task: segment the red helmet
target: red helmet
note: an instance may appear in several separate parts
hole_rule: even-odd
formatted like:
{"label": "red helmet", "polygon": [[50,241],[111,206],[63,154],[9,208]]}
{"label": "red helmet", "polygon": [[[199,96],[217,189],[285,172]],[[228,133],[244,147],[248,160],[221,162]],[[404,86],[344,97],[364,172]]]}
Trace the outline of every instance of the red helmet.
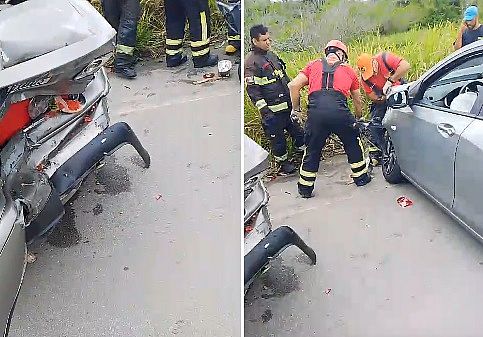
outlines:
{"label": "red helmet", "polygon": [[348,55],[348,51],[347,47],[344,43],[339,40],[332,40],[328,42],[324,50],[326,52],[328,48],[333,47],[337,48],[343,51],[347,59]]}

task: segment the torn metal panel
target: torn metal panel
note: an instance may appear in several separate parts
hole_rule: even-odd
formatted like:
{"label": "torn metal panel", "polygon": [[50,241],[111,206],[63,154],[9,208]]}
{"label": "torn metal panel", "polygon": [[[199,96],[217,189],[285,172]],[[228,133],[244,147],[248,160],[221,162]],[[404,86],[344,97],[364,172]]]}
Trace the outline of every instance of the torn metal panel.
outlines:
{"label": "torn metal panel", "polygon": [[78,122],[83,118],[85,114],[89,112],[95,104],[97,104],[102,97],[105,97],[110,89],[107,76],[104,70],[104,68],[96,73],[94,78],[86,87],[82,94],[86,100],[83,110],[73,114],[59,113],[52,116],[44,116],[32,123],[32,125],[25,129],[24,133],[28,133],[28,138],[34,148],[45,142],[50,138],[54,136],[63,129],[68,127],[72,123]]}
{"label": "torn metal panel", "polygon": [[[39,158],[39,155],[32,156],[30,165],[37,167],[43,163],[45,163],[45,168],[44,173],[51,177],[55,171],[71,157],[90,142],[95,137],[108,127],[109,123],[105,101],[104,98],[97,107],[91,116],[92,121],[87,124],[82,120],[81,121],[83,127],[76,133],[75,137],[68,139],[63,143],[61,148],[50,152],[47,156],[45,155]],[[35,153],[42,154],[41,149]],[[53,139],[54,143],[57,139]]]}

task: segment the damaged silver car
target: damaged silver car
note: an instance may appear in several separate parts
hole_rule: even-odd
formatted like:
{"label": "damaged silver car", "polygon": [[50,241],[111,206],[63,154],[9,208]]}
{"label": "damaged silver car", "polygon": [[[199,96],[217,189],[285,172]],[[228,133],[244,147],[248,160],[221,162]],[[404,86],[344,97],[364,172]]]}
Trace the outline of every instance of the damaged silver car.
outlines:
{"label": "damaged silver car", "polygon": [[298,235],[293,229],[287,226],[281,226],[272,231],[272,226],[269,212],[267,206],[269,199],[269,195],[264,183],[263,178],[269,167],[269,153],[260,146],[248,136],[244,135],[244,244],[244,288],[246,293],[252,283],[265,269],[269,264],[271,260],[275,258],[280,254],[288,247],[293,245],[302,250],[310,259],[312,264],[316,265],[316,254]]}
{"label": "damaged silver car", "polygon": [[150,164],[150,157],[128,124],[121,122],[109,126],[108,106],[106,97],[110,87],[103,65],[110,59],[115,45],[115,32],[94,7],[84,0],[30,0],[17,5],[0,5],[0,248],[0,331],[6,336],[24,273],[26,261],[26,245],[52,230],[64,214],[64,205],[75,193],[84,179],[101,160],[125,144],[131,144],[142,158],[146,169]]}

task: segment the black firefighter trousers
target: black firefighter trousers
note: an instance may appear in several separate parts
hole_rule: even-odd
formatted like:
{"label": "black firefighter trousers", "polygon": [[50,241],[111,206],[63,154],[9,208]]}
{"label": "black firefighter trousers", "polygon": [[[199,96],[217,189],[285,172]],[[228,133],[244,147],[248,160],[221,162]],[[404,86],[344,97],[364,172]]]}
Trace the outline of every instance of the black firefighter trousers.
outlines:
{"label": "black firefighter trousers", "polygon": [[140,0],[102,0],[102,5],[104,16],[109,23],[117,32],[117,42],[116,51],[123,54],[132,55],[136,44],[137,34],[137,27],[141,12]]}
{"label": "black firefighter trousers", "polygon": [[289,111],[279,111],[281,112],[265,114],[262,118],[262,126],[267,137],[270,141],[273,155],[275,160],[279,163],[288,159],[287,144],[285,134],[285,129],[292,138],[295,146],[297,150],[302,151],[304,148],[304,133],[302,128],[298,123],[291,120]]}
{"label": "black firefighter trousers", "polygon": [[371,141],[376,147],[370,146],[369,150],[370,157],[380,161],[382,156],[382,151],[384,144],[384,132],[382,126],[382,121],[385,115],[387,108],[387,102],[381,103],[372,103],[370,107],[371,118],[372,122],[369,128],[371,135]]}
{"label": "black firefighter trousers", "polygon": [[305,194],[310,194],[313,190],[321,158],[322,150],[326,143],[327,139],[331,133],[336,134],[342,142],[346,154],[352,171],[352,177],[356,183],[359,179],[364,179],[367,174],[367,167],[364,159],[362,143],[359,136],[359,132],[353,126],[355,119],[349,112],[330,112],[313,109],[309,110],[308,119],[306,123],[305,138],[305,142],[307,147],[305,151],[302,164],[300,168],[300,178],[298,183],[299,191]]}
{"label": "black firefighter trousers", "polygon": [[210,51],[210,37],[211,33],[210,22],[210,12],[208,0],[165,0],[166,28],[166,51],[167,57],[171,57],[176,58],[182,55],[183,40],[185,33],[185,27],[186,21],[188,21],[190,33],[190,43],[192,52],[193,60],[203,60],[209,57]]}

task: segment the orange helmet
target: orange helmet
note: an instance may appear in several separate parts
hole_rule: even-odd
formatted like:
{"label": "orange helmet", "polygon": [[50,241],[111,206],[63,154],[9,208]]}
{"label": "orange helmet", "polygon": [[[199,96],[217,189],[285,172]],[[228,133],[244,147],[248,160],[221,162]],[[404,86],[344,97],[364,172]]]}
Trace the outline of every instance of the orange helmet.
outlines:
{"label": "orange helmet", "polygon": [[347,47],[344,43],[339,40],[332,40],[328,42],[324,50],[324,52],[328,52],[327,51],[330,47],[334,47],[339,49],[343,51],[345,55],[346,58],[348,58],[348,51]]}

